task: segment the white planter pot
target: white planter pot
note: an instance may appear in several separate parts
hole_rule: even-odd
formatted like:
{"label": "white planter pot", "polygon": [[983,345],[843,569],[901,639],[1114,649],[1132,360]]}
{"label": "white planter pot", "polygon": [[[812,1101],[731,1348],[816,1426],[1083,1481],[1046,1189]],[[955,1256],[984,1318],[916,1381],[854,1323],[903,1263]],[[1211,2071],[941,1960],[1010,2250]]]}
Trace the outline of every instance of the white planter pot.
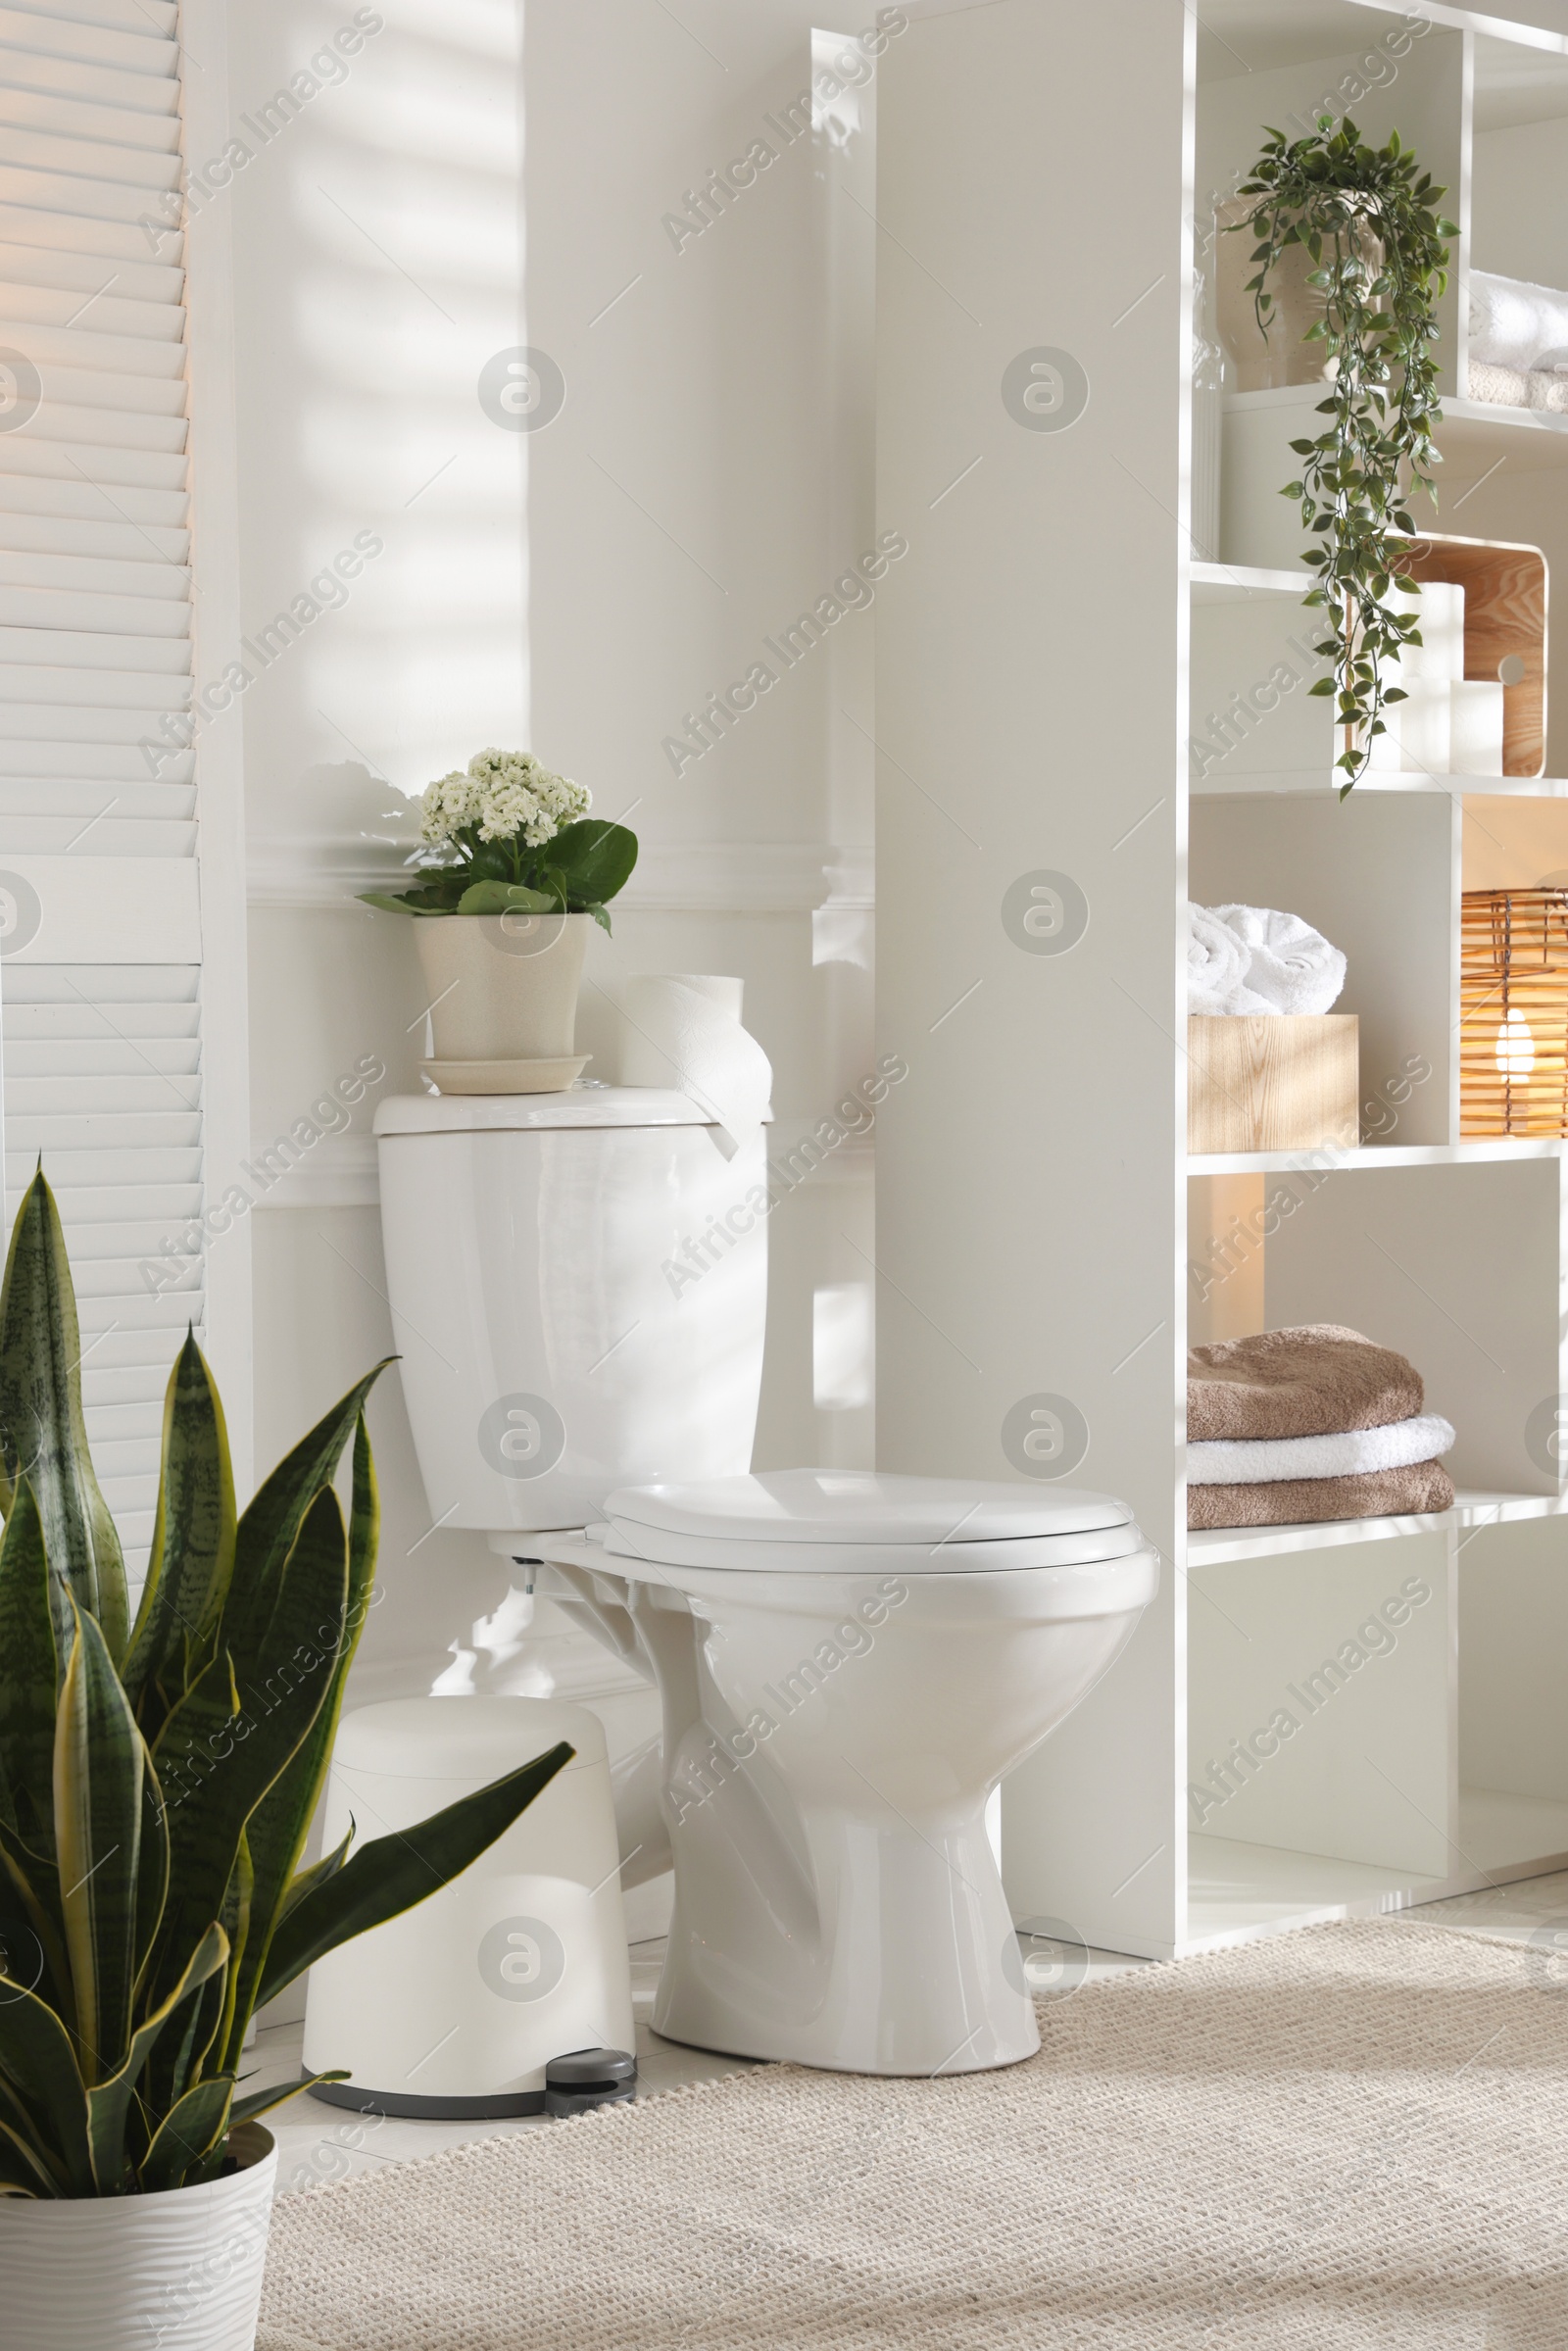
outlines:
{"label": "white planter pot", "polygon": [[475,1062],[556,1059],[573,1054],[576,1004],[591,914],[411,917],[428,990],[437,1059]]}
{"label": "white planter pot", "polygon": [[105,2199],[48,2200],[0,2199],[0,2337],[7,2351],[253,2351],[277,2162],[272,2135],[257,2123],[236,2130],[230,2144],[244,2167],[214,2182],[158,2193]]}

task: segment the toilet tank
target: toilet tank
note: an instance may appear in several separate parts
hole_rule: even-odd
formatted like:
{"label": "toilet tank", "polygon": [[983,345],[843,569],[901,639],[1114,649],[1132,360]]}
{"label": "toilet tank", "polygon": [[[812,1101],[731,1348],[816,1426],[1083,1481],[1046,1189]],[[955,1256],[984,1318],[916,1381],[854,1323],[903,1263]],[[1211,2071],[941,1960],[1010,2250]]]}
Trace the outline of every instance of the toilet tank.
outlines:
{"label": "toilet tank", "polygon": [[375,1119],[387,1284],[405,1396],[432,1522],[500,1534],[579,1526],[600,1516],[612,1489],[668,1479],[706,1479],[749,1470],[760,1384],[766,1291],[766,1170],[761,1139],[726,1156],[719,1131],[686,1096],[648,1089],[593,1088],[553,1095],[402,1097],[382,1101]]}

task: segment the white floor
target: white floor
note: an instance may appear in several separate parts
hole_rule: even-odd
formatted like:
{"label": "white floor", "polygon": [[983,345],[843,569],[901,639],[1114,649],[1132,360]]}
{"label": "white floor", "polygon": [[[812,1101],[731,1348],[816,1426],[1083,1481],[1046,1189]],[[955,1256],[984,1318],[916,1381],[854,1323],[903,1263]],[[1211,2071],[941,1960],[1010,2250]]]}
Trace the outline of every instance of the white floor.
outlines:
{"label": "white floor", "polygon": [[[286,2193],[372,2172],[380,2165],[410,2161],[473,2139],[552,2128],[548,2118],[461,2124],[362,2117],[300,2094],[266,2117],[279,2143],[279,2192]],[[1418,1906],[1404,1915],[1453,1930],[1516,1941],[1539,1951],[1544,1983],[1568,1990],[1568,1871]],[[691,2050],[654,2035],[648,2022],[662,1955],[662,1942],[633,1945],[632,1970],[641,2097],[747,2069],[747,2061]],[[1149,1963],[1116,1953],[1073,1951],[1024,1935],[1020,1940],[1022,1969],[1033,1989],[1066,1996],[1081,1983],[1098,1981]],[[288,2080],[300,2072],[302,2027],[281,2025],[260,2033],[250,2060],[247,2089]]]}

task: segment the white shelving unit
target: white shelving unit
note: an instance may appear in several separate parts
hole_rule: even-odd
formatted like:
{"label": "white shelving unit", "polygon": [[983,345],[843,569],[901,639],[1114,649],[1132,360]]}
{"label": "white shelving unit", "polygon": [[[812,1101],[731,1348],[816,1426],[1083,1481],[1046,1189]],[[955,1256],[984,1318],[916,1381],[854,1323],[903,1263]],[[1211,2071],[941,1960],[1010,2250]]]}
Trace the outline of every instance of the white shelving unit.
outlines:
{"label": "white shelving unit", "polygon": [[[1438,5],[1421,20],[1354,0],[1217,0],[1201,17],[1116,0],[1084,21],[1061,0],[936,1],[886,55],[879,88],[878,510],[912,549],[883,590],[878,638],[879,855],[881,1043],[911,1065],[879,1135],[879,1456],[887,1466],[1018,1475],[1005,1429],[1022,1398],[1066,1399],[1085,1435],[1072,1480],[1126,1494],[1167,1563],[1160,1595],[1114,1672],[1004,1790],[1004,1866],[1017,1917],[1064,1921],[1093,1943],[1164,1956],[1321,1918],[1390,1909],[1568,1862],[1568,1543],[1555,1410],[1568,1428],[1568,1145],[1458,1138],[1459,912],[1465,887],[1528,887],[1568,870],[1568,606],[1549,615],[1544,775],[1376,774],[1339,801],[1329,705],[1306,694],[1314,636],[1297,508],[1277,496],[1321,388],[1225,395],[1219,543],[1193,542],[1192,238],[1278,122],[1303,128],[1369,57],[1384,68],[1349,109],[1369,138],[1397,127],[1442,181],[1461,234],[1444,319],[1441,534],[1538,547],[1568,594],[1568,418],[1461,398],[1466,279],[1472,267],[1568,287],[1568,38]],[[1454,1509],[1435,1516],[1187,1535],[1181,1436],[1188,1343],[1302,1321],[1348,1323],[1409,1354],[1456,1430]],[[1181,908],[1186,898],[1290,906],[1346,948],[1362,1043],[1362,1132],[1328,1152],[1187,1157]],[[1080,368],[1088,396],[1064,428],[1031,429],[1008,387],[1033,357]],[[1040,877],[1069,877],[1073,939],[1039,953],[1008,911]],[[962,814],[966,851],[925,793]]]}

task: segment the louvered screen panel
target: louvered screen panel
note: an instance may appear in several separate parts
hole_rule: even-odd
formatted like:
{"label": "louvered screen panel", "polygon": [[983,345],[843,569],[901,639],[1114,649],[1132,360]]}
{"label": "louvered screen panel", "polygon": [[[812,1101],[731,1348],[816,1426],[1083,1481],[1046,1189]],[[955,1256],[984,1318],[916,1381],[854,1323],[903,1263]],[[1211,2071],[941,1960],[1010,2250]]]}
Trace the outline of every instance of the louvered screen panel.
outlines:
{"label": "louvered screen panel", "polygon": [[[41,1153],[67,1228],[77,1294],[83,1393],[94,1460],[135,1578],[141,1575],[151,1536],[163,1394],[172,1356],[188,1323],[202,1336],[202,1259],[199,1249],[172,1258],[163,1254],[168,1242],[180,1251],[203,1205],[198,967],[191,965],[52,965],[10,961],[5,969],[3,1017],[7,1195],[14,1202]],[[151,1291],[140,1269],[153,1260],[167,1266],[172,1280]]]}
{"label": "louvered screen panel", "polygon": [[[81,1313],[84,1392],[96,1463],[138,1578],[151,1535],[163,1385],[187,1320],[202,1326],[203,1263],[199,1251],[169,1262],[173,1278],[150,1288],[143,1268],[185,1238],[203,1203],[199,951],[193,922],[176,941],[158,917],[145,859],[192,860],[196,853],[194,760],[187,751],[151,766],[142,745],[190,701],[191,622],[186,463],[186,346],[180,237],[168,232],[167,196],[179,182],[180,89],[175,9],[165,0],[34,0],[0,10],[0,894],[12,913],[3,971],[5,1173],[12,1207],[40,1151],[66,1220]],[[103,936],[104,880],[120,870],[112,939]]]}

